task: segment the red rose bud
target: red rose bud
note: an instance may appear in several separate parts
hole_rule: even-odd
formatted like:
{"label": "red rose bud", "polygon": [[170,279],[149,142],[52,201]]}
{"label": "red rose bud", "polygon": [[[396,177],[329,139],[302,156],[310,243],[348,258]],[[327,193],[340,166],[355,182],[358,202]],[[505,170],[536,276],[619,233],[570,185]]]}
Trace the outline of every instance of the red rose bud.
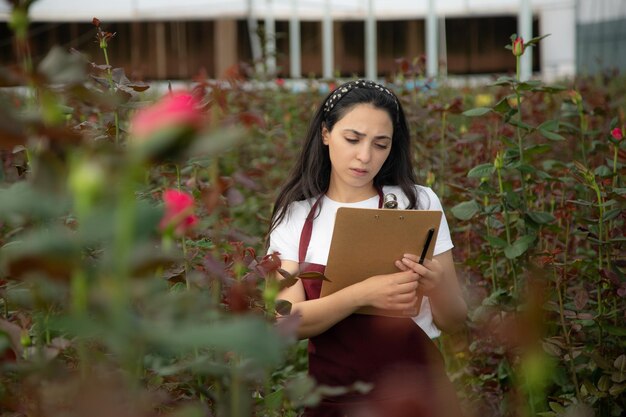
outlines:
{"label": "red rose bud", "polygon": [[197,224],[198,218],[193,214],[194,208],[194,200],[192,196],[186,193],[173,189],[165,190],[163,197],[165,205],[165,212],[160,224],[160,229],[165,232],[169,230],[173,230],[175,235],[180,236],[184,235],[190,229]]}
{"label": "red rose bud", "polygon": [[611,132],[611,136],[616,140],[621,140],[623,137],[623,133],[621,129],[616,127]]}
{"label": "red rose bud", "polygon": [[512,52],[514,56],[521,56],[524,52],[524,43],[523,38],[518,36],[513,42],[512,47]]}

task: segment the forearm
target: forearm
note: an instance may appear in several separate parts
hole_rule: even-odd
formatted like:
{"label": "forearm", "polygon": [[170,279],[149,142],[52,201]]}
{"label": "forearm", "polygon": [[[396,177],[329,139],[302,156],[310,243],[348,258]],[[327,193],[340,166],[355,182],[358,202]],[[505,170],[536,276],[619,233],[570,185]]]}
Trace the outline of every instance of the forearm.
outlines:
{"label": "forearm", "polygon": [[428,295],[435,324],[442,330],[446,332],[453,332],[459,329],[465,322],[467,315],[467,306],[460,291],[453,289],[447,289],[441,288],[432,292]]}
{"label": "forearm", "polygon": [[316,299],[298,302],[292,305],[292,314],[300,316],[300,322],[297,334],[299,339],[303,339],[319,335],[340,321],[356,311],[360,307],[359,298],[355,293],[357,290],[357,286],[350,286],[328,296]]}

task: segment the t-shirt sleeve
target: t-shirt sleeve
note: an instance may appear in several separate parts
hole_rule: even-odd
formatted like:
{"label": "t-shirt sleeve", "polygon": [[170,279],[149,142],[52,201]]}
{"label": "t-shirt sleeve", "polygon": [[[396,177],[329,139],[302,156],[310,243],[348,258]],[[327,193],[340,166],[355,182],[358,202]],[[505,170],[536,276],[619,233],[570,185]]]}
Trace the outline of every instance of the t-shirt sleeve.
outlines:
{"label": "t-shirt sleeve", "polygon": [[428,196],[429,206],[425,208],[428,210],[435,210],[442,211],[442,216],[433,255],[438,255],[453,248],[454,246],[451,239],[449,227],[440,200],[431,188],[423,188]]}
{"label": "t-shirt sleeve", "polygon": [[293,207],[290,207],[281,222],[270,234],[268,254],[278,252],[281,260],[286,260],[298,262],[298,253],[300,234],[303,222],[298,229],[298,224],[297,213],[294,213]]}

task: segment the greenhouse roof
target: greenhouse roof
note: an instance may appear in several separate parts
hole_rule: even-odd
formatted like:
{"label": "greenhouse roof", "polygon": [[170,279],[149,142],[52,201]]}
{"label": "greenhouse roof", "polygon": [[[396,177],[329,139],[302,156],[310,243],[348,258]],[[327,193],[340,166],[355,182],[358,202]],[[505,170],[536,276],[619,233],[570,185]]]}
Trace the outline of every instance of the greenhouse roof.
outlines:
{"label": "greenhouse roof", "polygon": [[[93,0],[38,0],[31,7],[31,18],[35,21],[90,21],[95,16],[102,20],[115,21],[146,20],[184,20],[226,18],[243,18],[249,16],[250,8],[256,17],[263,18],[268,11],[272,9],[276,19],[287,19],[293,15],[295,3],[298,17],[302,20],[320,20],[324,15],[328,1],[331,15],[336,19],[363,19],[368,13],[369,0],[199,0],[179,0],[175,2],[168,0],[107,0],[106,2]],[[449,16],[454,15],[477,15],[516,14],[520,5],[520,0],[436,0],[436,9],[438,14]],[[374,13],[379,20],[426,16],[428,10],[429,0],[372,0]],[[569,5],[573,5],[575,0],[529,0],[533,8]],[[0,20],[8,20],[10,8],[8,0],[0,0]]]}

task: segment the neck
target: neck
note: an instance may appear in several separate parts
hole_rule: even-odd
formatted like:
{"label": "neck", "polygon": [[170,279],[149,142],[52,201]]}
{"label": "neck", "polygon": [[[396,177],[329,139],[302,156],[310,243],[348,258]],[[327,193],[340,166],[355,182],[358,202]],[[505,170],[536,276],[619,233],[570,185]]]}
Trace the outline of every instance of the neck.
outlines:
{"label": "neck", "polygon": [[326,194],[332,200],[343,203],[352,203],[366,200],[379,194],[374,185],[373,185],[357,188],[351,188],[347,189],[335,186],[331,183]]}

